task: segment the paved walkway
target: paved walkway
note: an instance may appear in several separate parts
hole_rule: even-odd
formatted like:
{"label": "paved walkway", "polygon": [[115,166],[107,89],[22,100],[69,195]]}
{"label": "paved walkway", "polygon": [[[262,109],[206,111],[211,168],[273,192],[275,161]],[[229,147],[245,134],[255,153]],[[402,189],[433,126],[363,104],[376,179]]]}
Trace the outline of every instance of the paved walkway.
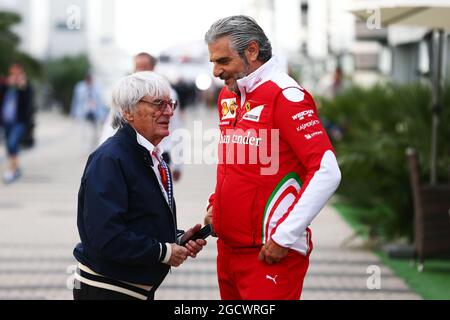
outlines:
{"label": "paved walkway", "polygon": [[[86,160],[81,147],[81,136],[76,125],[70,120],[55,113],[40,113],[38,119],[36,147],[23,154],[22,163],[24,171],[23,179],[17,183],[9,186],[0,185],[0,299],[71,299],[72,295],[66,284],[70,279],[75,261],[71,252],[78,239],[76,224],[76,201],[80,178]],[[327,207],[319,216],[312,226],[315,249],[311,257],[311,264],[304,286],[303,299],[420,299],[371,253],[360,248],[358,241],[352,243],[353,247],[341,248],[341,243],[353,233],[331,207]],[[189,261],[180,268],[174,269],[156,295],[156,299],[188,299],[192,300],[219,299],[216,277],[214,240],[210,240],[209,245],[196,260]],[[203,219],[205,202],[213,187],[215,179],[215,165],[186,165],[183,178],[175,187],[180,228],[187,228]],[[187,128],[192,129],[195,120],[202,120],[203,129],[215,128],[215,114],[209,111],[195,111],[186,115]],[[379,266],[381,273],[381,290],[371,290],[367,288],[368,266]],[[5,159],[3,145],[0,151],[0,168],[4,169]]]}

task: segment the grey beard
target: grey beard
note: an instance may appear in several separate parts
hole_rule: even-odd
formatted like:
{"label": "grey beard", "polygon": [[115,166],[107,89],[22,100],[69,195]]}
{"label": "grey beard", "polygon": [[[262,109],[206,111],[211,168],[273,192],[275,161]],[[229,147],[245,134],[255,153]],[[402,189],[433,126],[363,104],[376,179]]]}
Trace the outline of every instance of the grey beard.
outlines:
{"label": "grey beard", "polygon": [[234,93],[239,95],[240,93],[237,83],[236,81],[232,86],[228,86],[228,90],[232,92],[234,92]]}
{"label": "grey beard", "polygon": [[228,86],[228,89],[233,92],[239,95],[240,93],[239,86],[238,88],[237,80],[241,79],[247,76],[248,74],[248,70],[246,70],[243,72],[235,75],[234,79],[236,80],[234,84],[232,86]]}

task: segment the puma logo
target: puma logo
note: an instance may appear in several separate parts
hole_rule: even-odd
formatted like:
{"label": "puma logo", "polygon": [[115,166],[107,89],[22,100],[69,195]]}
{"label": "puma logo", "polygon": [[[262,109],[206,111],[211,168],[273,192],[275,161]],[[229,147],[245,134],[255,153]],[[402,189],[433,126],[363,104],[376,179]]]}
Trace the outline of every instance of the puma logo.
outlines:
{"label": "puma logo", "polygon": [[277,275],[274,277],[272,277],[268,275],[266,275],[266,279],[269,280],[273,281],[275,285],[276,283],[277,285],[276,278],[279,276]]}

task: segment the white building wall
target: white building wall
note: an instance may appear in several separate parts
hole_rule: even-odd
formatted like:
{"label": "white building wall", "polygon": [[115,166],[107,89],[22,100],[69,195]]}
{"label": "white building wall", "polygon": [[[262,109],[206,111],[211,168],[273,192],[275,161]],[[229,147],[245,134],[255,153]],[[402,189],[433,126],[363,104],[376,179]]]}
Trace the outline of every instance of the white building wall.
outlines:
{"label": "white building wall", "polygon": [[328,21],[329,46],[333,53],[342,53],[349,52],[354,45],[355,41],[355,17],[346,10],[352,0],[346,0],[332,1],[328,0],[329,12],[330,15]]}
{"label": "white building wall", "polygon": [[250,0],[242,2],[242,14],[250,16],[255,19],[265,32],[267,36],[272,42],[273,46],[275,46],[277,42],[275,32],[276,27],[275,26],[275,0]]}
{"label": "white building wall", "polygon": [[49,58],[57,58],[68,55],[71,56],[86,53],[88,49],[88,31],[89,25],[87,5],[87,0],[50,0],[49,21],[50,21],[49,44]]}
{"label": "white building wall", "polygon": [[283,51],[287,55],[298,53],[301,47],[301,20],[300,15],[301,13],[299,0],[276,0],[274,4],[274,9],[275,28],[274,33],[276,44],[275,42],[276,47]]}
{"label": "white building wall", "polygon": [[415,42],[420,42],[428,30],[429,29],[421,27],[403,26],[391,26],[387,28],[388,34],[388,43],[393,46],[410,43]]}
{"label": "white building wall", "polygon": [[88,23],[89,27],[88,38],[88,54],[92,67],[93,72],[96,80],[99,81],[103,88],[104,101],[109,104],[113,86],[117,83],[118,79],[130,72],[131,58],[124,50],[119,49],[117,42],[116,22],[117,20],[117,5],[115,0],[97,0],[88,2]]}
{"label": "white building wall", "polygon": [[31,4],[30,8],[32,15],[31,14],[30,25],[29,50],[30,54],[39,59],[44,59],[47,55],[48,51],[49,37],[49,0],[31,0]]}
{"label": "white building wall", "polygon": [[328,53],[328,38],[327,33],[328,29],[327,4],[327,0],[316,0],[312,1],[309,1],[308,22],[307,48],[308,48],[307,52],[310,57],[317,59],[322,59],[327,57]]}

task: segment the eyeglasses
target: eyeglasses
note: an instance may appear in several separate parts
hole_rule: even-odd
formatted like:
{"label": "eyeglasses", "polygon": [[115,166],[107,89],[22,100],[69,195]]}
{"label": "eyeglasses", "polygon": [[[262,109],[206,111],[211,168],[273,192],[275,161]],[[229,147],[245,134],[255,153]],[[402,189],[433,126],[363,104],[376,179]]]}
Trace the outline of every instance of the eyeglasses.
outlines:
{"label": "eyeglasses", "polygon": [[178,101],[172,99],[166,100],[161,99],[157,99],[153,101],[147,101],[143,99],[139,101],[142,102],[144,102],[152,105],[156,107],[157,111],[161,111],[162,112],[166,110],[167,106],[168,106],[173,110],[171,111],[175,111],[178,106]]}

